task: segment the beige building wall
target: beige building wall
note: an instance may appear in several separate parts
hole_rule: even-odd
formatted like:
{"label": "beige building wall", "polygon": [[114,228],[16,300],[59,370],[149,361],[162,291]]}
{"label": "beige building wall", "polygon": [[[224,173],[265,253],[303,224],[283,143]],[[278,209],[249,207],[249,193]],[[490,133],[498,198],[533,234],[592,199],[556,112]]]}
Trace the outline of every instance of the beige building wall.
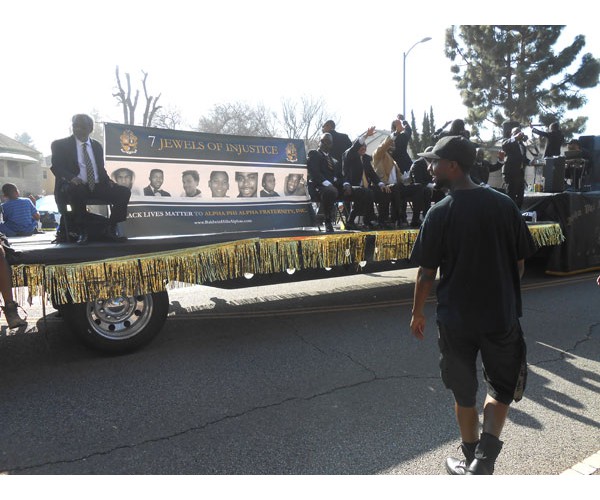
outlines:
{"label": "beige building wall", "polygon": [[33,148],[25,145],[3,134],[0,134],[0,186],[6,183],[12,183],[17,186],[22,196],[48,194],[48,186],[53,190],[53,182],[48,184],[48,177],[53,177],[49,170],[45,165],[43,157],[41,153]]}

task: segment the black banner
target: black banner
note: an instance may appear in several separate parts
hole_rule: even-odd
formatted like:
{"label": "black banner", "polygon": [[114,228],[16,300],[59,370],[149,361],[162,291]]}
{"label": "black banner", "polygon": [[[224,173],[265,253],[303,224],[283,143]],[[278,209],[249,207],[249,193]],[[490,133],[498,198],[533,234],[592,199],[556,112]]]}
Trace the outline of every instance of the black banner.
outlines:
{"label": "black banner", "polygon": [[[136,202],[128,207],[128,219],[124,226],[127,236],[206,234],[225,232],[254,231],[274,230],[278,229],[307,227],[312,225],[308,204],[278,203],[262,203],[237,205],[192,203],[188,204],[162,203],[149,203],[141,204]],[[161,232],[156,232],[158,226]]]}
{"label": "black banner", "polygon": [[557,194],[544,194],[526,195],[522,210],[537,211],[537,221],[554,221],[560,224],[565,240],[561,245],[548,248],[549,255],[546,270],[550,273],[570,273],[600,267],[600,192],[564,192]]}
{"label": "black banner", "polygon": [[129,188],[132,192],[127,221],[121,225],[124,232],[129,237],[146,236],[198,234],[234,231],[244,231],[308,227],[312,225],[310,203],[306,187],[307,176],[305,148],[302,141],[291,139],[233,136],[162,129],[105,123],[105,143],[106,169],[114,181]]}
{"label": "black banner", "polygon": [[248,137],[212,134],[108,123],[104,127],[106,170],[115,182],[132,189],[127,221],[120,226],[124,233],[129,237],[142,236],[178,235],[307,227],[312,226],[309,196],[306,187],[307,176],[304,144],[301,140],[270,137]]}

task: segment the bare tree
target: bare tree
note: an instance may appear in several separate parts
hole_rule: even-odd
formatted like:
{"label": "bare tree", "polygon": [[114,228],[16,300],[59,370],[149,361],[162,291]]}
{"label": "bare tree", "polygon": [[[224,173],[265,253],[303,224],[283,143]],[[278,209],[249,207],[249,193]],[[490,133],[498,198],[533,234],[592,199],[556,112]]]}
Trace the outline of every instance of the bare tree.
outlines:
{"label": "bare tree", "polygon": [[[122,107],[123,113],[123,122],[126,124],[135,125],[135,115],[140,93],[138,88],[132,98],[132,93],[131,78],[129,73],[125,73],[126,86],[123,87],[120,76],[119,67],[116,65],[116,76],[117,88],[113,95]],[[162,106],[157,106],[157,102],[161,94],[155,97],[148,94],[146,82],[149,73],[142,71],[143,77],[142,84],[146,101],[143,117],[142,126],[151,126],[155,115]]]}
{"label": "bare tree", "polygon": [[157,102],[161,95],[161,94],[155,97],[148,95],[146,83],[148,73],[142,71],[144,76],[142,82],[144,93],[146,100],[146,104],[143,117],[143,126],[151,126],[153,122],[154,117],[156,113],[162,106],[157,106]]}
{"label": "bare tree", "polygon": [[261,104],[254,106],[241,102],[217,104],[213,107],[207,116],[202,116],[199,120],[197,130],[202,132],[226,134],[252,136],[273,137],[277,135],[276,114]]}
{"label": "bare tree", "polygon": [[318,145],[322,124],[328,119],[332,119],[336,120],[336,118],[330,115],[326,108],[323,98],[315,98],[311,96],[302,96],[299,102],[288,98],[282,99],[282,110],[280,122],[285,134],[289,138],[300,139],[304,140],[307,151],[311,149],[315,149]]}
{"label": "bare tree", "polygon": [[272,137],[283,134],[285,137],[304,140],[307,150],[318,147],[322,124],[328,119],[338,119],[327,111],[323,98],[316,98],[308,96],[302,96],[299,101],[288,98],[282,100],[281,109],[281,117],[261,104],[254,106],[241,102],[224,103],[215,105],[207,115],[200,118],[197,130],[202,132],[254,136]]}
{"label": "bare tree", "polygon": [[89,114],[92,118],[94,122],[94,129],[90,135],[93,139],[97,140],[102,144],[104,144],[104,120],[103,118],[97,109],[93,109]]}
{"label": "bare tree", "polygon": [[182,129],[182,118],[180,109],[176,107],[172,106],[166,106],[157,111],[153,119],[153,125],[159,128],[170,129]]}
{"label": "bare tree", "polygon": [[131,81],[129,72],[125,74],[126,80],[126,90],[123,88],[120,77],[119,68],[120,67],[116,66],[116,78],[118,90],[113,95],[121,105],[123,110],[123,123],[128,124],[135,124],[135,108],[136,110],[139,94],[139,90],[136,91],[133,102],[131,98]]}

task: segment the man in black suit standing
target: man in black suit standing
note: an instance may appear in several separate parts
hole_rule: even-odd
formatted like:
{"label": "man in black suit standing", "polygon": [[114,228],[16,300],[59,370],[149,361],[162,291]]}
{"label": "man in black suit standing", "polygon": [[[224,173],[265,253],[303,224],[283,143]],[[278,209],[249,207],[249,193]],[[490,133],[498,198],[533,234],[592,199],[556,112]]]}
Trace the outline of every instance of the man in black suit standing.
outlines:
{"label": "man in black suit standing", "polygon": [[322,133],[330,133],[333,141],[330,154],[341,165],[342,161],[342,157],[345,151],[352,146],[352,142],[347,134],[337,132],[335,129],[336,125],[333,120],[327,120],[322,127]]}
{"label": "man in black suit standing", "polygon": [[343,177],[341,165],[330,153],[333,142],[332,137],[330,133],[324,133],[321,138],[318,149],[309,151],[307,156],[308,188],[309,194],[312,200],[316,200],[321,203],[320,210],[324,215],[326,232],[330,233],[334,232],[332,221],[335,205],[342,187],[342,181]]}
{"label": "man in black suit standing", "polygon": [[502,148],[506,155],[505,163],[502,171],[507,188],[507,194],[517,205],[520,209],[523,203],[525,186],[525,168],[529,163],[526,152],[525,141],[528,139],[519,127],[514,127],[511,132],[511,137],[503,142]]}
{"label": "man in black suit standing", "polygon": [[90,116],[83,114],[76,114],[72,120],[72,128],[73,134],[69,137],[57,140],[51,144],[52,160],[52,170],[56,178],[55,183],[55,193],[57,204],[64,207],[67,203],[71,205],[75,222],[79,233],[77,244],[84,245],[88,243],[88,232],[84,222],[86,211],[86,201],[91,198],[101,200],[111,205],[111,212],[106,236],[110,241],[117,242],[126,240],[117,234],[117,224],[127,219],[127,207],[131,194],[130,190],[113,182],[109,177],[104,166],[104,158],[102,145],[97,141],[89,137],[95,124]]}
{"label": "man in black suit standing", "polygon": [[393,121],[391,129],[394,141],[394,146],[392,156],[403,175],[410,170],[413,162],[408,152],[408,147],[410,139],[412,135],[412,130],[408,122],[404,119],[403,115],[398,115],[397,119]]}
{"label": "man in black suit standing", "polygon": [[533,133],[545,138],[546,142],[544,158],[559,156],[561,155],[561,148],[564,142],[564,137],[560,129],[558,122],[554,122],[549,125],[547,132],[537,129],[530,124]]}

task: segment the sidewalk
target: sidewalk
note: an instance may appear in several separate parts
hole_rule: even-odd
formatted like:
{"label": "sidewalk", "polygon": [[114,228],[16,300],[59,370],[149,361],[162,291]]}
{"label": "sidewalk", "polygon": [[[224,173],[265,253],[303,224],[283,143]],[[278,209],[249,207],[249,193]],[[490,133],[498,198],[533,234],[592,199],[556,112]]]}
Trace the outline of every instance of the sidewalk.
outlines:
{"label": "sidewalk", "polygon": [[573,466],[565,471],[560,474],[562,475],[569,475],[573,476],[582,475],[600,475],[600,450],[598,452],[579,463]]}

